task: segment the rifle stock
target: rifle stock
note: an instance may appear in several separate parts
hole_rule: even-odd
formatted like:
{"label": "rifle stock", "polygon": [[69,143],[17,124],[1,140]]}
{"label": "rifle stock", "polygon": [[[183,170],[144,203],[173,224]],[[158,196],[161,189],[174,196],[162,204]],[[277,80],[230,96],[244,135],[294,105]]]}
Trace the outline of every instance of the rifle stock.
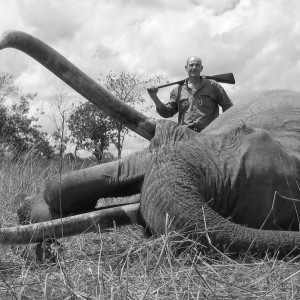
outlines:
{"label": "rifle stock", "polygon": [[[205,75],[201,76],[206,79],[210,79],[214,80],[218,82],[230,84],[235,84],[235,79],[233,73],[224,73],[226,74],[213,75],[211,76]],[[184,78],[184,80],[180,80],[175,82],[169,83],[163,85],[157,86],[158,89],[173,85],[177,84],[180,85],[184,84],[185,80]]]}
{"label": "rifle stock", "polygon": [[209,76],[205,76],[207,75],[203,76],[203,77],[207,79],[212,79],[218,82],[231,84],[235,84],[235,79],[233,73],[227,73],[223,74]]}

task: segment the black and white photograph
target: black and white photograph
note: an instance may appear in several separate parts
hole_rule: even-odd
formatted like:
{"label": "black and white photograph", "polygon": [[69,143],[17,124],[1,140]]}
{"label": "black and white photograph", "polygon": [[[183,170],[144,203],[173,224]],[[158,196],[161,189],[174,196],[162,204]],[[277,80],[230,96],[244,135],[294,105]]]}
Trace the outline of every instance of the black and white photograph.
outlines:
{"label": "black and white photograph", "polygon": [[168,300],[218,300],[269,300],[300,299],[300,84],[300,1],[294,0],[110,0],[0,0],[0,299],[6,300]]}

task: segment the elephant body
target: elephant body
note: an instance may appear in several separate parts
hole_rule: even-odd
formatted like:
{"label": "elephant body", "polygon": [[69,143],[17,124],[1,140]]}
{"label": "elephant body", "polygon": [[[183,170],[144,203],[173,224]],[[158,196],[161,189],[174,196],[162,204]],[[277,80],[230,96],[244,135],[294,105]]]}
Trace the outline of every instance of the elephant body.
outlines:
{"label": "elephant body", "polygon": [[[219,117],[218,124],[213,123],[206,130],[199,134],[170,121],[160,120],[156,127],[156,133],[148,149],[117,161],[111,162],[82,171],[92,178],[85,176],[82,184],[68,175],[63,176],[62,203],[58,201],[59,197],[57,188],[59,177],[51,179],[46,186],[45,199],[54,216],[59,214],[60,207],[64,214],[82,213],[94,209],[98,198],[128,196],[141,193],[141,203],[142,215],[152,232],[163,232],[166,212],[172,218],[176,229],[180,229],[193,220],[197,220],[197,215],[202,213],[202,200],[222,216],[236,223],[252,228],[275,230],[299,230],[299,219],[300,205],[296,199],[300,199],[300,192],[298,182],[300,175],[300,123],[297,119],[300,114],[300,94],[282,91],[273,91],[255,97],[245,104],[237,105]],[[46,206],[41,206],[40,215],[45,215],[42,211]],[[281,116],[288,113],[288,119]],[[71,181],[68,189],[66,181]]]}
{"label": "elephant body", "polygon": [[[57,175],[48,180],[43,196],[27,197],[19,210],[19,216],[33,222],[41,222],[56,218],[93,211],[99,198],[110,197],[130,196],[140,200],[140,205],[124,209],[120,208],[115,212],[109,211],[110,217],[117,218],[121,223],[124,216],[127,224],[132,220],[146,226],[154,233],[165,233],[167,218],[169,229],[181,232],[186,237],[191,237],[205,246],[213,245],[224,251],[228,250],[238,252],[251,249],[255,252],[264,253],[270,250],[285,253],[299,253],[300,237],[299,233],[300,189],[300,93],[282,90],[264,92],[236,104],[220,116],[199,134],[182,125],[166,120],[159,120],[155,123],[116,99],[49,46],[30,36],[19,32],[5,34],[0,43],[0,48],[13,47],[25,52],[37,60],[81,94],[120,122],[151,141],[148,148],[122,159],[69,174]],[[68,223],[80,230],[77,219],[66,218]],[[12,241],[1,229],[2,240]],[[126,217],[135,213],[139,209],[139,217]],[[27,229],[26,238],[30,239],[29,233],[34,229]],[[41,224],[39,228],[42,237],[44,228]],[[23,232],[17,242],[25,237]],[[21,232],[19,228],[13,232]]]}
{"label": "elephant body", "polygon": [[[174,146],[165,145],[158,150],[151,163],[146,174],[142,192],[142,209],[146,218],[146,222],[154,225],[154,232],[164,228],[162,223],[158,224],[158,219],[164,222],[163,216],[166,212],[178,222],[177,229],[182,228],[184,223],[189,223],[192,219],[197,220],[197,215],[201,214],[203,202],[197,200],[202,200],[222,216],[238,224],[253,228],[272,230],[299,230],[299,220],[298,215],[300,211],[300,192],[298,183],[300,172],[300,156],[281,144],[279,139],[275,139],[269,131],[259,128],[251,128],[243,125],[223,134],[216,135],[208,133],[203,133],[179,142]],[[168,131],[173,124],[168,123],[159,129]]]}

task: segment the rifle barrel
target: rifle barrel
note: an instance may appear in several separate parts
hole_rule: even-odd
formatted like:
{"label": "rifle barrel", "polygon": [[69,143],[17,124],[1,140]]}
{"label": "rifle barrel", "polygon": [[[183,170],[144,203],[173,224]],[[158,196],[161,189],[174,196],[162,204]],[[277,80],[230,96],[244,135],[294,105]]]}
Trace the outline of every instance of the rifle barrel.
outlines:
{"label": "rifle barrel", "polygon": [[[233,73],[227,73],[223,74],[209,76],[207,75],[203,75],[203,78],[210,79],[212,79],[218,82],[226,83],[231,84],[235,84],[235,79]],[[186,79],[182,80],[181,80],[169,83],[155,87],[158,89],[178,84],[179,85],[185,84],[184,83]]]}

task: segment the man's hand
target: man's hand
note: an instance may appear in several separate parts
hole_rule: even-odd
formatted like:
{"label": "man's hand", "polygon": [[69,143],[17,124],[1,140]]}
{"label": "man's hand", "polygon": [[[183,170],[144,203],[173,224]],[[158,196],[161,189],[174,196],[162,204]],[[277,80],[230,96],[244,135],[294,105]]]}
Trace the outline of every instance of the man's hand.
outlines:
{"label": "man's hand", "polygon": [[158,91],[158,88],[156,87],[152,87],[147,89],[149,95],[153,101],[155,105],[158,112],[162,109],[164,105],[160,100],[157,95]]}
{"label": "man's hand", "polygon": [[152,88],[148,88],[147,90],[150,97],[153,98],[153,96],[156,96],[158,92],[158,88],[156,87],[150,87]]}

